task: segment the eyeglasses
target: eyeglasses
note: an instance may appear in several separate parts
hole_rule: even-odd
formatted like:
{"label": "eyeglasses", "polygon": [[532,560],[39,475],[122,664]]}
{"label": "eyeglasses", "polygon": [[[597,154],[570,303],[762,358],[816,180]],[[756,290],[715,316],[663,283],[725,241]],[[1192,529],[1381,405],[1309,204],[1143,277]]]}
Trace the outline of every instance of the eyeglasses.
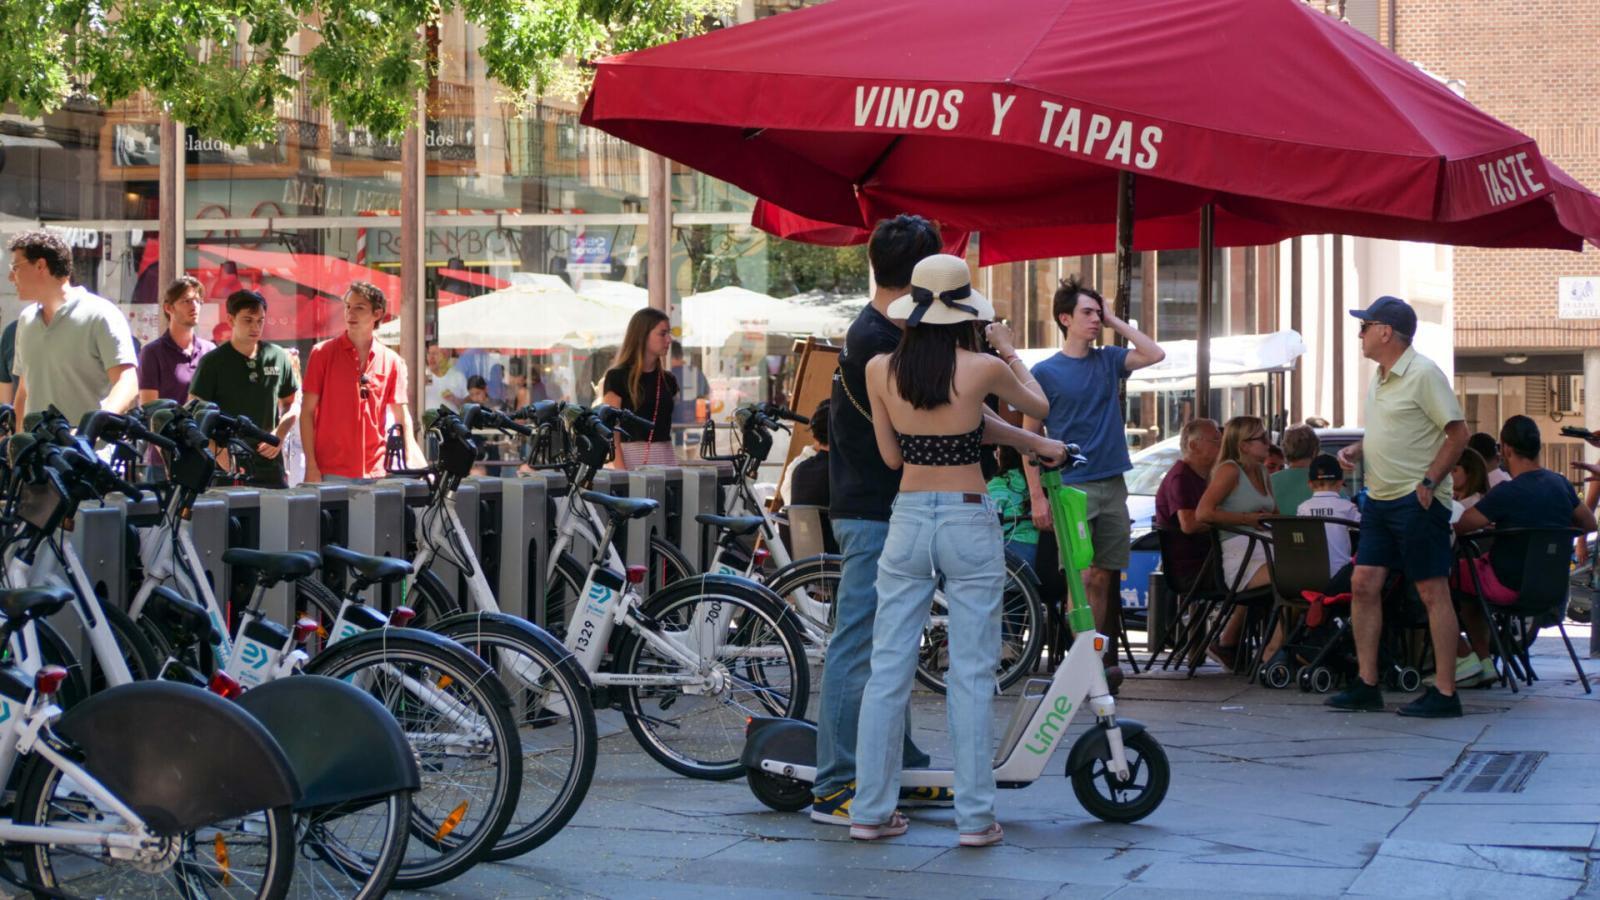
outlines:
{"label": "eyeglasses", "polygon": [[1263,434],[1257,434],[1245,439],[1242,443],[1261,442],[1267,442],[1267,437]]}

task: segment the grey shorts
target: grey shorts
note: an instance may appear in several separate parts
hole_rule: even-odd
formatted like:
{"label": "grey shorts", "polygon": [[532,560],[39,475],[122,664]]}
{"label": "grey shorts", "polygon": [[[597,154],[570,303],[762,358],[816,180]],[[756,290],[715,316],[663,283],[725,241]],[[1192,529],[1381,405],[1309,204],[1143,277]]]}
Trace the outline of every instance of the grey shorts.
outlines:
{"label": "grey shorts", "polygon": [[1092,566],[1100,569],[1122,571],[1127,569],[1130,559],[1131,519],[1127,509],[1128,489],[1121,474],[1112,477],[1069,485],[1086,494],[1087,525],[1094,552]]}

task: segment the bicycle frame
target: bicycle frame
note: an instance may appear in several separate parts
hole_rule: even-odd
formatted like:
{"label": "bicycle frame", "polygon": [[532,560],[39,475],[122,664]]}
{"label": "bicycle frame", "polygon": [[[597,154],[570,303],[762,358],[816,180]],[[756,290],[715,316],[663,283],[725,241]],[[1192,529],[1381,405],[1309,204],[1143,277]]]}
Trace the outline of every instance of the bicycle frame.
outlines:
{"label": "bicycle frame", "polygon": [[[74,761],[66,747],[44,733],[46,727],[61,717],[61,709],[46,699],[43,703],[37,692],[32,692],[21,704],[8,697],[0,698],[0,783],[8,783],[18,760],[29,753],[36,753],[57,768],[103,810],[109,810],[122,820],[121,828],[95,827],[95,823],[82,823],[75,827],[18,825],[10,818],[0,819],[0,842],[98,847],[124,859],[160,851],[160,843],[137,814]],[[8,646],[17,669],[30,681],[41,668],[36,626],[31,620],[14,633]]]}
{"label": "bicycle frame", "polygon": [[[114,685],[130,683],[134,680],[119,650],[97,594],[93,590],[81,561],[70,542],[50,537],[42,540],[62,566],[75,597],[72,606],[87,636],[98,663],[104,671],[108,683]],[[33,583],[30,565],[22,560],[13,545],[6,549],[6,583],[19,586]],[[31,632],[34,626],[30,622],[26,630]]]}

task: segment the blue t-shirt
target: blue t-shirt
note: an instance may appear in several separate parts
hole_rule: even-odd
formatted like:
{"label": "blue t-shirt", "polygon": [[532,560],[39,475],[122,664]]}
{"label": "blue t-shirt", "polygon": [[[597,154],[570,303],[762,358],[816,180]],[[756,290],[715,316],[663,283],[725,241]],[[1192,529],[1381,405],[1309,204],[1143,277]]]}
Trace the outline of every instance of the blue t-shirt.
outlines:
{"label": "blue t-shirt", "polygon": [[1076,359],[1059,352],[1034,366],[1031,371],[1048,399],[1049,413],[1045,420],[1046,432],[1050,438],[1079,445],[1089,463],[1078,470],[1062,470],[1062,482],[1079,483],[1119,476],[1132,468],[1128,451],[1119,396],[1120,380],[1127,377],[1125,362],[1129,349],[1117,346],[1093,347],[1086,357]]}
{"label": "blue t-shirt", "polygon": [[[1548,528],[1559,529],[1571,527],[1573,510],[1580,502],[1572,485],[1566,478],[1551,470],[1541,468],[1526,472],[1489,490],[1474,508],[1495,524],[1497,529],[1520,528]],[[1511,536],[1497,540],[1491,555],[1497,577],[1508,587],[1516,588],[1522,584],[1525,539]]]}

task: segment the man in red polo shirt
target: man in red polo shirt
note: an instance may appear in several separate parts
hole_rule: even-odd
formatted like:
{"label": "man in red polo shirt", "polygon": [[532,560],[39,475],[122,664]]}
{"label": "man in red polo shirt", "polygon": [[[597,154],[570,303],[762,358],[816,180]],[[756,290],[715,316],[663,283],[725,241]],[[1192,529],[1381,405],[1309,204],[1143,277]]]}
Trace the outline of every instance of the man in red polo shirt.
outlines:
{"label": "man in red polo shirt", "polygon": [[386,441],[385,410],[402,427],[406,443],[407,465],[424,465],[425,456],[414,436],[407,400],[406,373],[399,355],[375,341],[374,332],[386,313],[385,294],[371,283],[352,282],[344,298],[346,334],[317,344],[310,353],[302,387],[301,434],[306,467],[305,482],[364,481],[383,477]]}

